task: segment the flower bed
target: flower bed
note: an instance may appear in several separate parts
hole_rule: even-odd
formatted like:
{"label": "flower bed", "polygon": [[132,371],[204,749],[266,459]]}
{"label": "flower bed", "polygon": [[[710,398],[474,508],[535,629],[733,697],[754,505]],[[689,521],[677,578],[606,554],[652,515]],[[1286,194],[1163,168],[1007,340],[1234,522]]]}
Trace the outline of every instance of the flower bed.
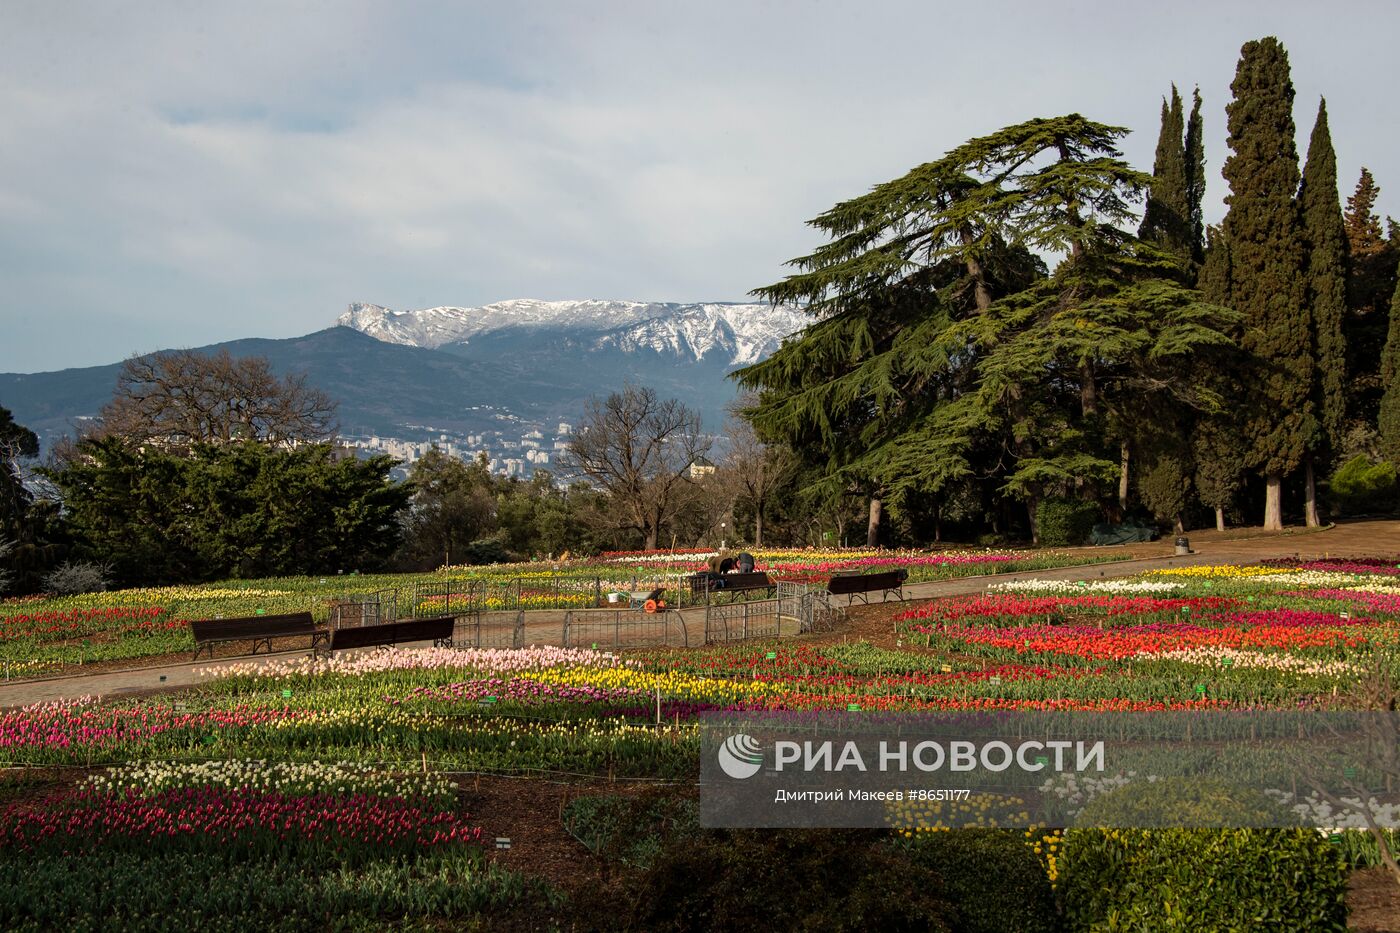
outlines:
{"label": "flower bed", "polygon": [[[710,551],[607,553],[596,558],[502,565],[446,567],[432,574],[346,575],[221,582],[217,584],[134,589],[60,597],[0,601],[0,661],[46,662],[59,667],[142,658],[193,651],[187,621],[310,611],[319,621],[330,618],[332,607],[396,589],[401,594],[400,605],[423,614],[456,611],[568,610],[600,605],[610,592],[668,588],[679,605],[690,591],[683,578],[705,568]],[[757,549],[758,568],[783,581],[824,584],[834,572],[873,572],[903,568],[911,582],[1030,570],[1113,559],[1070,552],[1038,551],[921,551]]]}
{"label": "flower bed", "polygon": [[[1383,561],[1360,559],[1155,572],[1124,580],[1024,581],[989,586],[987,593],[934,600],[899,611],[884,646],[793,641],[615,653],[573,649],[387,649],[331,659],[261,659],[210,671],[200,687],[182,696],[47,704],[0,714],[0,764],[78,765],[88,776],[60,790],[0,808],[0,877],[21,890],[24,873],[3,874],[8,863],[46,874],[79,851],[114,864],[173,855],[194,866],[237,857],[288,861],[309,877],[323,877],[327,866],[384,859],[397,866],[430,865],[480,847],[479,821],[464,814],[446,769],[694,783],[700,746],[697,716],[724,710],[867,711],[1180,711],[1341,706],[1378,651],[1400,645],[1400,582]],[[154,606],[23,606],[23,613],[78,613],[66,621],[89,623],[85,612],[123,612],[123,624],[183,617],[187,604]],[[1116,787],[1112,775],[1097,783],[1049,784],[1026,798],[1053,799],[1067,815]],[[1062,881],[1061,834],[1037,828],[1023,837],[1053,877]],[[916,837],[948,815],[930,811],[894,825]],[[435,898],[470,889],[473,867],[433,888]],[[0,918],[26,917],[27,906],[0,898]],[[815,575],[832,556],[813,552],[804,566]],[[847,553],[841,561],[888,560],[890,555]],[[341,905],[343,900],[317,894],[317,905]],[[295,591],[295,584],[265,585],[263,591]],[[1319,801],[1290,800],[1288,806],[1317,808]],[[393,875],[394,884],[412,885],[411,876]]]}

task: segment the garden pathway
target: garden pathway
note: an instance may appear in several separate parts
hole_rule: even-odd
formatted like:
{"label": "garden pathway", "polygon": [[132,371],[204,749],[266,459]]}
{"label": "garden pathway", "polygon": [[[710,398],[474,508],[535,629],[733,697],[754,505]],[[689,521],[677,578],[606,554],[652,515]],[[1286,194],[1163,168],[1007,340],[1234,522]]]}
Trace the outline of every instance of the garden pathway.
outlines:
{"label": "garden pathway", "polygon": [[[905,586],[905,600],[981,592],[991,582],[1034,577],[1069,580],[1122,577],[1161,567],[1207,564],[1248,563],[1272,557],[1303,557],[1385,555],[1400,554],[1400,520],[1345,523],[1329,529],[1313,531],[1294,530],[1268,535],[1258,532],[1249,537],[1243,529],[1225,533],[1193,531],[1189,535],[1195,553],[1181,557],[1174,556],[1173,538],[1151,543],[1118,547],[1083,549],[1086,557],[1128,553],[1132,559],[1109,564],[1083,565],[1016,574],[963,578]],[[187,687],[202,682],[197,670],[243,663],[251,659],[244,657],[171,664],[50,679],[0,683],[0,709],[85,696],[115,696],[150,693]],[[290,651],[272,657],[295,657],[305,651]]]}

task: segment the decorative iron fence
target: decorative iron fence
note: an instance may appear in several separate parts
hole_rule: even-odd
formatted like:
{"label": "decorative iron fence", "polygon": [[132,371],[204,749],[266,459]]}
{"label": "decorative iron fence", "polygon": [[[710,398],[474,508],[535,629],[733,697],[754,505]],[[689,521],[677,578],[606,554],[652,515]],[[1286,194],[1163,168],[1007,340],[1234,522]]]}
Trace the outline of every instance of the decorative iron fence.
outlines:
{"label": "decorative iron fence", "polygon": [[521,648],[526,646],[525,623],[525,612],[521,610],[509,611],[470,612],[456,616],[453,637],[453,647],[488,648]]}
{"label": "decorative iron fence", "polygon": [[531,644],[557,643],[565,647],[598,647],[617,648],[657,646],[683,647],[760,638],[785,638],[828,629],[842,611],[833,605],[826,588],[810,584],[778,582],[774,597],[727,602],[709,601],[677,610],[672,604],[662,611],[646,612],[634,600],[600,608],[525,608],[519,581],[501,584],[478,581],[450,581],[437,583],[422,583],[331,600],[329,627],[341,628],[418,618],[455,617],[454,644],[463,647],[519,648]]}
{"label": "decorative iron fence", "polygon": [[358,594],[331,600],[329,604],[329,626],[333,629],[397,621],[399,588],[390,588],[366,594]]}
{"label": "decorative iron fence", "polygon": [[686,647],[691,644],[685,614],[675,609],[649,613],[635,609],[600,609],[572,610],[564,615],[561,636],[561,647],[621,648],[654,646],[667,647]]}

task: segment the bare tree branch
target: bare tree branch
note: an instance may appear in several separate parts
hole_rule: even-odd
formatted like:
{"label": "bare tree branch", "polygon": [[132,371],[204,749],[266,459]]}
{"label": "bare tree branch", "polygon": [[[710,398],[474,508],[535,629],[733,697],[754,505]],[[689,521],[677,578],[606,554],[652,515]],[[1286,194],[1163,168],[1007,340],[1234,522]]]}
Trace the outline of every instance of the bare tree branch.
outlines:
{"label": "bare tree branch", "polygon": [[281,446],[332,439],[336,435],[335,404],[325,393],[308,385],[304,375],[291,375],[278,379],[266,357],[232,357],[225,349],[209,356],[187,349],[129,358],[121,369],[112,401],[104,408],[92,434],[181,447],[200,442],[221,443],[247,439]]}
{"label": "bare tree branch", "polygon": [[710,441],[702,437],[700,416],[676,399],[660,400],[652,388],[629,385],[603,399],[591,398],[564,462],[565,468],[585,478],[608,493],[622,518],[618,525],[642,531],[648,549],[655,549],[661,530],[675,510],[681,492],[690,482],[690,467],[710,450]]}

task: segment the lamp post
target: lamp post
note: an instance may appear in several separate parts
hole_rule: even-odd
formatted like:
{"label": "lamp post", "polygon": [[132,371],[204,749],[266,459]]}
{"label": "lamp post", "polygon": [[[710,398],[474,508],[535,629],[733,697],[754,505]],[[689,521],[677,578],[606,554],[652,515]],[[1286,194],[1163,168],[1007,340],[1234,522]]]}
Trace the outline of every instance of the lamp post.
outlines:
{"label": "lamp post", "polygon": [[725,535],[727,527],[727,522],[721,522],[721,542],[720,549],[722,552],[725,548]]}

